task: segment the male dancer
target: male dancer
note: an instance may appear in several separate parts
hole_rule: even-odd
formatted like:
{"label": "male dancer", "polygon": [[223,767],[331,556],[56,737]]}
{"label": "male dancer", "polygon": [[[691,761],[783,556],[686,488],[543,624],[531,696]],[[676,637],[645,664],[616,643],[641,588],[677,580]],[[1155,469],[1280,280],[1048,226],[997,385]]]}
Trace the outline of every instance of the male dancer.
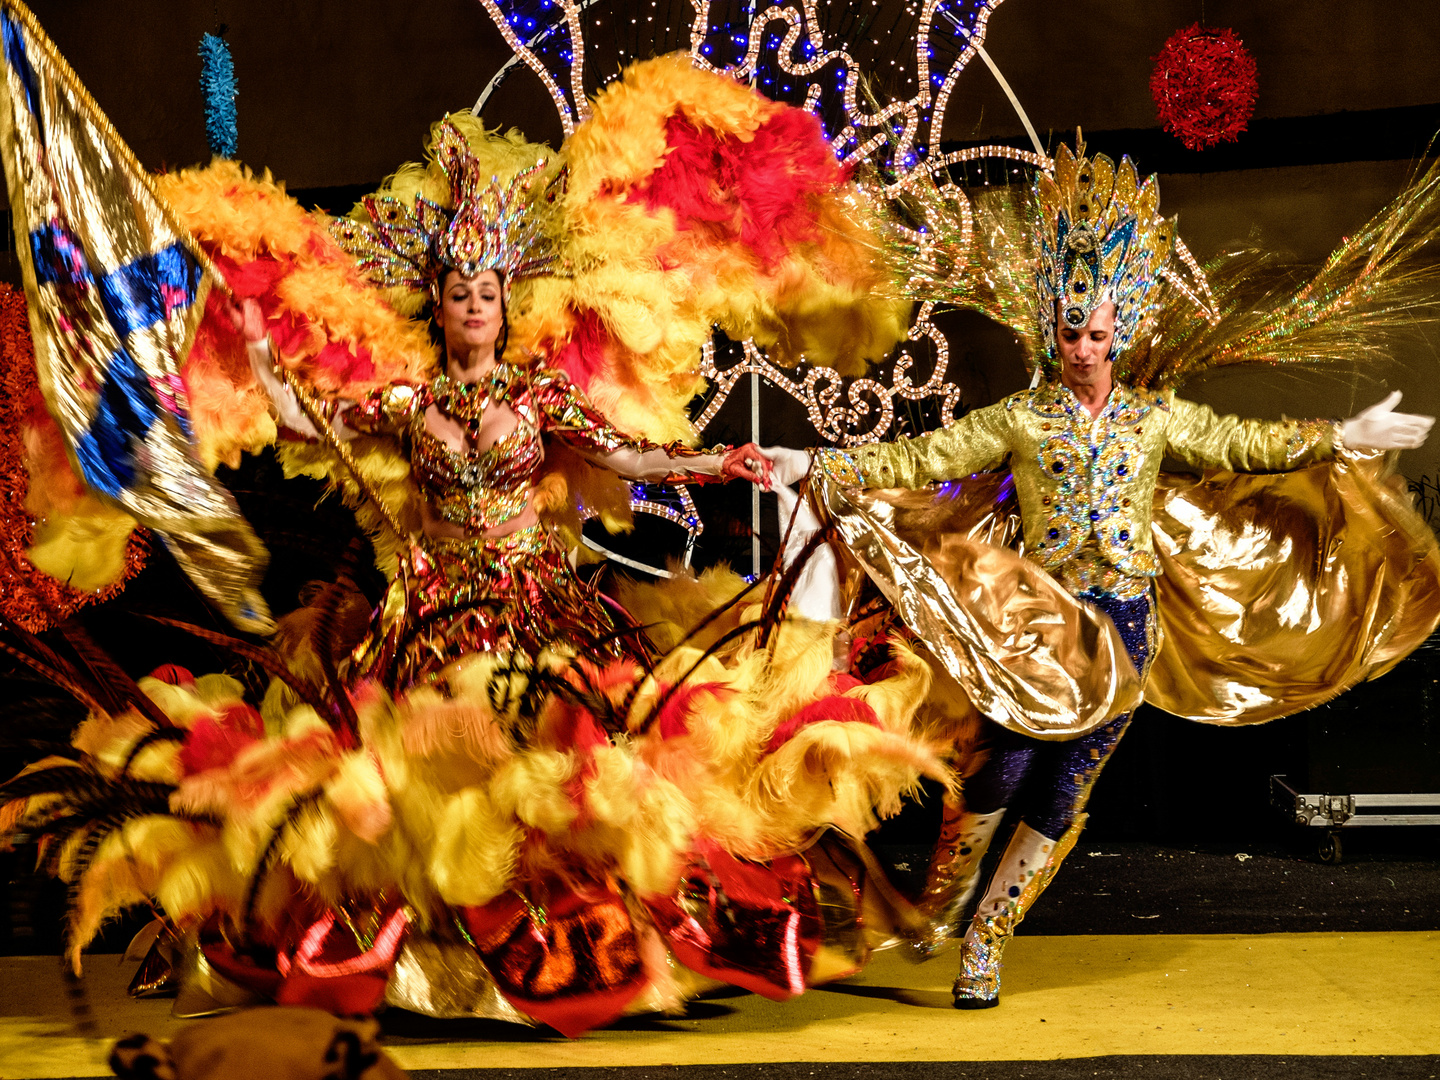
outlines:
{"label": "male dancer", "polygon": [[[1287,471],[1330,459],[1341,449],[1409,449],[1423,444],[1434,419],[1393,412],[1399,393],[1347,420],[1266,422],[1218,416],[1205,406],[1124,384],[1114,369],[1152,311],[1152,295],[1172,245],[1173,222],[1159,218],[1156,178],[1139,185],[1128,157],[1117,166],[1101,155],[1089,160],[1061,147],[1054,176],[1037,180],[1038,316],[1045,354],[1039,385],[920,437],[815,453],[813,464],[841,484],[874,488],[914,488],[1008,465],[1015,479],[1027,557],[1039,563],[1076,597],[1105,613],[1114,623],[1142,680],[1155,649],[1154,579],[1161,571],[1152,547],[1150,519],[1160,465],[1167,455],[1192,466],[1259,472]],[[992,722],[987,761],[965,784],[963,805],[948,806],[938,859],[946,860],[941,917],[957,919],[973,894],[981,860],[1008,808],[1021,816],[964,936],[954,998],[958,1009],[998,1005],[1003,946],[1076,841],[1091,786],[1131,719],[1126,713],[1069,742],[1042,741]],[[788,484],[809,471],[811,454],[774,448],[775,480]]]}

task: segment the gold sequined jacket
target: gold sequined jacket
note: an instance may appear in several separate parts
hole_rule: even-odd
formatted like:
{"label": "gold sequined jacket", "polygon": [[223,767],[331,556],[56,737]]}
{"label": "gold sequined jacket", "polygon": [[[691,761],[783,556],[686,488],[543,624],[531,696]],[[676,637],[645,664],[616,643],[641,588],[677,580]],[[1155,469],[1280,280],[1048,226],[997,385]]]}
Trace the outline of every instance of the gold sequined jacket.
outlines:
{"label": "gold sequined jacket", "polygon": [[1161,572],[1150,538],[1152,505],[1162,461],[1168,456],[1194,468],[1211,467],[1243,472],[1283,472],[1332,458],[1338,443],[1338,425],[1330,421],[1258,421],[1218,415],[1206,406],[1176,398],[1172,392],[1147,392],[1117,385],[1099,416],[1092,417],[1069,388],[1056,381],[1012,395],[997,404],[971,412],[949,426],[914,438],[817,453],[817,464],[839,483],[865,487],[919,487],[1009,465],[1015,479],[1026,555],[1079,591],[1091,585],[1113,591],[1118,580],[1145,581]]}

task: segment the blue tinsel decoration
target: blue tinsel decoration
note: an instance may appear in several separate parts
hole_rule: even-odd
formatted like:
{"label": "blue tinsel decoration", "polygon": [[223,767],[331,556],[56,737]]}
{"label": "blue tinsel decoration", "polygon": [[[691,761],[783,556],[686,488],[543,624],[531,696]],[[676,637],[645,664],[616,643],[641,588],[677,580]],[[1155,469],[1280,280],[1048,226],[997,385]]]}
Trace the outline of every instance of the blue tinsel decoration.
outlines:
{"label": "blue tinsel decoration", "polygon": [[215,34],[207,33],[202,36],[199,51],[202,62],[201,86],[205,99],[207,137],[212,153],[223,158],[234,159],[238,153],[237,117],[235,99],[238,92],[231,53],[223,39]]}

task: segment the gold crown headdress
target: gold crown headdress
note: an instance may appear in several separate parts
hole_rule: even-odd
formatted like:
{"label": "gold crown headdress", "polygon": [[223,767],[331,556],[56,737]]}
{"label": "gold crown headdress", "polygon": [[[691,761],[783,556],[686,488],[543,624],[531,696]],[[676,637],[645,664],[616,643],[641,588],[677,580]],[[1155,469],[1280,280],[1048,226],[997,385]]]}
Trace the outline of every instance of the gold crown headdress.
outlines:
{"label": "gold crown headdress", "polygon": [[1104,154],[1086,160],[1083,141],[1078,141],[1074,154],[1063,144],[1056,154],[1054,176],[1039,174],[1035,187],[1038,264],[1037,273],[1038,319],[1046,355],[1055,357],[1057,317],[1068,327],[1084,328],[1095,308],[1108,299],[1115,303],[1116,315],[1111,357],[1120,356],[1155,309],[1151,298],[1173,246],[1174,220],[1158,216],[1158,184],[1153,174],[1141,186],[1130,158],[1123,157],[1118,167]]}
{"label": "gold crown headdress", "polygon": [[536,199],[529,196],[532,182],[548,163],[543,159],[517,173],[507,184],[483,175],[481,164],[463,133],[449,120],[438,125],[430,153],[445,175],[451,190],[451,210],[418,193],[412,200],[379,193],[361,200],[370,222],[345,217],[332,223],[331,231],[340,246],[354,257],[361,272],[384,288],[428,289],[434,297],[446,270],[454,269],[469,277],[488,269],[502,272],[504,284],[550,272],[559,255],[542,222],[542,204],[553,203],[563,172]]}

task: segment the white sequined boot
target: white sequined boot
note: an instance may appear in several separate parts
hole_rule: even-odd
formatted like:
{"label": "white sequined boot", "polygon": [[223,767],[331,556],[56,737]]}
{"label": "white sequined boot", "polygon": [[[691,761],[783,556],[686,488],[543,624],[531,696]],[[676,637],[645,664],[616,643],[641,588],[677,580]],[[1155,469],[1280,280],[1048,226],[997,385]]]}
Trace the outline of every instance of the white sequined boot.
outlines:
{"label": "white sequined boot", "polygon": [[1005,813],[1004,808],[988,814],[977,814],[966,811],[961,802],[946,798],[941,830],[931,861],[924,891],[917,904],[920,913],[929,920],[930,926],[924,937],[911,943],[911,948],[922,958],[928,958],[946,941],[959,935],[965,910],[976,890],[981,863]]}
{"label": "white sequined boot", "polygon": [[1048,838],[1022,823],[1018,825],[998,865],[962,943],[960,972],[953,986],[955,1007],[963,1009],[989,1008],[998,1004],[1003,948],[1028,910],[1053,877],[1061,861],[1073,846],[1084,821],[1082,814],[1059,841]]}

